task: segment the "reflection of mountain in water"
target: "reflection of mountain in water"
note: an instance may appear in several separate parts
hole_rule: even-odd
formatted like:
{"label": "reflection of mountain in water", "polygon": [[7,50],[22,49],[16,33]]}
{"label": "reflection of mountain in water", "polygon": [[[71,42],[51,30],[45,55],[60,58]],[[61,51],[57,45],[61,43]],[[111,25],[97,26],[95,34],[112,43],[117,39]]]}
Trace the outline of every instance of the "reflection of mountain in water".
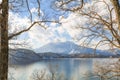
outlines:
{"label": "reflection of mountain in water", "polygon": [[[71,79],[77,80],[81,80],[83,76],[86,76],[84,74],[87,72],[91,72],[92,68],[92,59],[64,59],[62,63],[57,62],[56,64],[60,64],[58,65],[60,68],[59,73],[64,73],[65,77],[66,75],[68,79],[66,80],[73,80]],[[71,74],[68,74],[69,73]]]}
{"label": "reflection of mountain in water", "polygon": [[[72,59],[54,59],[42,61],[47,64],[48,67],[50,67],[50,69],[48,69],[54,73],[59,73],[56,75],[60,75],[58,76],[63,75],[64,75],[65,78],[67,75],[67,79],[62,79],[65,80],[84,80],[80,77],[85,77],[84,73],[85,74],[87,72],[91,72],[92,70],[92,59],[86,59],[88,58],[80,59],[76,59],[78,58],[74,59],[76,58]],[[51,69],[52,67],[52,71]],[[58,78],[57,80],[59,80]]]}
{"label": "reflection of mountain in water", "polygon": [[[84,75],[87,71],[92,72],[92,66],[93,62],[92,64],[93,59],[87,59],[83,58],[85,59],[57,59],[43,60],[39,62],[34,63],[29,65],[25,65],[24,67],[24,65],[17,67],[16,67],[15,71],[12,70],[12,72],[15,72],[14,75],[15,73],[17,78],[16,79],[16,80],[20,80],[19,79],[21,75],[23,77],[24,75],[24,79],[21,80],[30,80],[31,77],[30,76],[36,71],[40,71],[38,72],[45,70],[47,74],[47,72],[48,72],[52,73],[50,72],[54,73],[57,78],[56,80],[94,80],[92,79],[87,78],[89,77],[84,78],[82,78],[86,76]],[[19,74],[17,74],[18,73],[19,71]],[[61,79],[62,78],[64,79]]]}

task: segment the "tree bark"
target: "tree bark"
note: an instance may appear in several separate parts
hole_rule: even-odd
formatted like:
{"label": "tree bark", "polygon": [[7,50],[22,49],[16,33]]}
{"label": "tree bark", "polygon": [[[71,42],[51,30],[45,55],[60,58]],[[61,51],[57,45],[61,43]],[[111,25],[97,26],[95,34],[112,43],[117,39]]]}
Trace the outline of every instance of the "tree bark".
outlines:
{"label": "tree bark", "polygon": [[8,76],[8,0],[2,0],[0,12],[0,42],[1,40],[0,45],[0,80],[7,80]]}
{"label": "tree bark", "polygon": [[120,29],[120,7],[119,0],[111,0],[113,4],[115,11],[116,19],[118,23],[119,31]]}
{"label": "tree bark", "polygon": [[[116,19],[118,26],[119,32],[120,30],[120,7],[119,0],[111,0],[112,3],[115,10]],[[120,41],[119,38],[120,40],[119,36],[118,38],[116,38],[119,45],[120,45]],[[120,35],[120,32],[119,33]]]}

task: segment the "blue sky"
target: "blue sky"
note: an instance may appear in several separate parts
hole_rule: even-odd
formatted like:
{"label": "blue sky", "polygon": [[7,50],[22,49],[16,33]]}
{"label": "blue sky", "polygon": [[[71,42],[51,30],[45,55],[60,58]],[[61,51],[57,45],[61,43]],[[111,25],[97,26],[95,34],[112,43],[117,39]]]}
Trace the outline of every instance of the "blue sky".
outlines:
{"label": "blue sky", "polygon": [[[34,28],[27,32],[22,34],[19,37],[18,35],[18,39],[17,41],[27,40],[31,42],[31,45],[33,45],[37,43],[39,44],[35,45],[35,49],[37,47],[39,47],[50,42],[57,41],[61,41],[62,38],[62,41],[69,41],[67,40],[71,41],[71,36],[65,31],[61,33],[57,30],[57,28],[61,27],[57,25],[59,24],[52,23],[48,23],[44,25],[48,27],[48,28],[46,31],[45,29],[40,27],[41,26],[35,26]],[[66,13],[62,11],[59,11],[59,12],[53,8],[53,4],[54,0],[49,0],[51,1],[45,0],[41,0],[41,6],[40,4],[41,11],[40,9],[42,17],[46,17],[48,21],[49,20],[59,20],[59,19],[61,15],[65,17],[67,17],[69,15],[66,11]],[[9,25],[13,25],[12,29],[10,31],[11,33],[15,31],[16,28],[17,30],[20,27],[21,28],[29,26],[29,13],[27,12],[17,12],[17,13],[10,10],[10,14],[9,19],[12,19],[12,21],[10,20],[11,23],[13,23]],[[31,12],[32,12],[33,20],[35,20],[37,16],[36,17],[37,11],[37,7],[38,7],[35,2],[34,0],[31,0],[30,4],[29,4]],[[24,6],[21,6],[21,10],[25,10],[27,9],[24,9]],[[49,31],[48,33],[46,32]],[[28,17],[28,21],[27,19]],[[17,26],[15,27],[13,26]],[[52,29],[53,27],[53,31]],[[51,33],[51,37],[50,35]],[[36,27],[38,28],[35,28]],[[14,31],[11,31],[12,30]],[[45,34],[42,34],[43,33]],[[50,38],[47,38],[48,37]],[[43,42],[44,41],[46,42]],[[18,28],[17,27],[18,26]]]}
{"label": "blue sky", "polygon": [[[76,29],[77,24],[80,24],[81,26],[85,26],[87,21],[90,21],[83,16],[80,16],[76,13],[65,12],[63,11],[58,11],[52,8],[54,0],[41,0],[41,10],[40,8],[41,13],[41,17],[39,19],[38,18],[38,16],[36,16],[37,12],[37,7],[38,7],[35,2],[35,0],[30,0],[30,9],[33,15],[33,21],[39,20],[42,17],[46,17],[49,20],[58,20],[63,24],[59,25],[55,23],[53,23],[41,24],[48,28],[46,30],[40,26],[36,25],[32,28],[31,29],[31,30],[27,32],[22,34],[23,35],[18,36],[18,39],[16,40],[11,40],[11,42],[28,42],[29,44],[33,49],[38,48],[48,43],[53,42],[59,42],[72,41],[78,43],[80,46],[81,41],[77,41],[77,42],[72,38],[79,38],[79,36],[87,34],[88,33],[80,29]],[[22,13],[18,13],[11,11],[10,10],[9,16],[9,20],[11,24],[10,25],[10,32],[15,32],[17,28],[18,31],[27,27],[30,26],[31,23],[30,22],[29,13],[26,12]],[[96,5],[96,8],[100,8],[98,9],[97,9],[100,14],[106,14],[105,9],[103,6],[103,4],[98,4],[100,5]],[[85,8],[90,7],[92,3],[85,5]],[[97,43],[98,41],[99,40],[94,40],[93,43]]]}

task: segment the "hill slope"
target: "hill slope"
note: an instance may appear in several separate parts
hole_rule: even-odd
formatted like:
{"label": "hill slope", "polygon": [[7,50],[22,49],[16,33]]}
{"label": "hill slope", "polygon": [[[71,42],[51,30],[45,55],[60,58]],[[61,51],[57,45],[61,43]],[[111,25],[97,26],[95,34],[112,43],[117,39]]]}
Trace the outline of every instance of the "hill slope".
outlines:
{"label": "hill slope", "polygon": [[92,54],[96,53],[98,55],[102,55],[109,56],[107,55],[111,56],[109,55],[115,55],[113,53],[106,50],[96,50],[96,52],[93,48],[89,48],[81,46],[80,46],[72,42],[68,42],[70,41],[66,42],[61,42],[53,43],[49,43],[35,50],[37,53],[50,53],[48,52],[52,53],[65,54],[70,54],[68,55],[73,54]]}
{"label": "hill slope", "polygon": [[29,63],[40,60],[40,56],[31,50],[25,49],[17,49],[13,50],[15,49],[10,49],[9,52],[9,63],[12,64],[25,64]]}

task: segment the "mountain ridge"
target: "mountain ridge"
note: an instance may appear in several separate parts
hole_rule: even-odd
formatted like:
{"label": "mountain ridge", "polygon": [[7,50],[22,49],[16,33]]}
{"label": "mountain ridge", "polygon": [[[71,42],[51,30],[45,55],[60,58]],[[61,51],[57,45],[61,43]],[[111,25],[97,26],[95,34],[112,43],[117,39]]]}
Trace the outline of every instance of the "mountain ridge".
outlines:
{"label": "mountain ridge", "polygon": [[96,51],[95,55],[94,52],[95,50],[93,48],[89,48],[81,46],[78,45],[72,42],[59,42],[57,43],[50,43],[45,45],[39,49],[41,52],[37,52],[37,53],[32,50],[26,49],[9,49],[9,63],[12,64],[24,64],[34,62],[39,61],[43,59],[47,59],[60,58],[102,58],[115,57],[119,57],[120,55],[120,50],[118,49],[113,50],[115,51],[115,54],[109,50],[100,50],[96,49]]}
{"label": "mountain ridge", "polygon": [[51,53],[66,54],[78,54],[76,53],[81,54],[94,54],[95,51],[97,55],[114,55],[113,52],[111,52],[107,50],[100,50],[98,49],[94,50],[96,49],[86,47],[80,46],[72,42],[68,41],[67,42],[63,42],[49,43],[35,50],[37,53],[46,53],[50,52]]}

